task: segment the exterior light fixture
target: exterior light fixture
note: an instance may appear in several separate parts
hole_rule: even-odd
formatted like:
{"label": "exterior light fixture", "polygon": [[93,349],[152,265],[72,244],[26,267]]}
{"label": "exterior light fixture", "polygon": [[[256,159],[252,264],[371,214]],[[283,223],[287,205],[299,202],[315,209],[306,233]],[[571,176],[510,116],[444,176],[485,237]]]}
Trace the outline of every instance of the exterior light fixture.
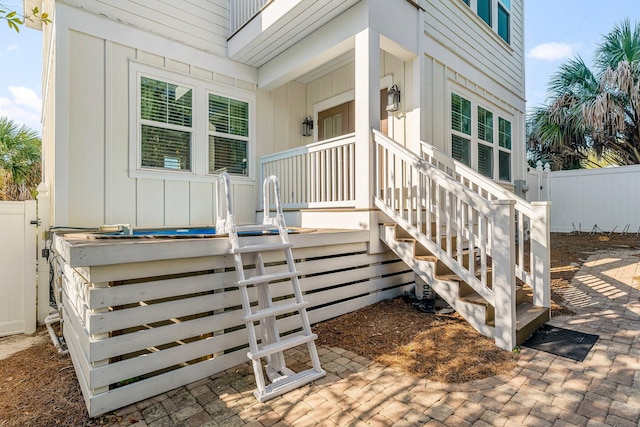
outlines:
{"label": "exterior light fixture", "polygon": [[387,101],[386,112],[394,112],[399,110],[399,105],[401,97],[400,91],[395,83],[387,92]]}
{"label": "exterior light fixture", "polygon": [[312,136],[313,126],[313,121],[311,117],[307,116],[302,123],[302,136],[307,137]]}

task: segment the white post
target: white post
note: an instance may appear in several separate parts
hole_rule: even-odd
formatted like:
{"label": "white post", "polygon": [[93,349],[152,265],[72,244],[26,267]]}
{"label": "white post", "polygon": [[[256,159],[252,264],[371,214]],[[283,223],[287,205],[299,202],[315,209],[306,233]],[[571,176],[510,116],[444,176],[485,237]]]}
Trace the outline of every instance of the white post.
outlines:
{"label": "white post", "polygon": [[42,181],[37,188],[38,193],[37,198],[37,216],[39,221],[37,243],[37,247],[38,265],[37,270],[38,274],[37,285],[37,321],[42,324],[49,314],[50,310],[49,298],[50,294],[50,285],[49,281],[50,273],[50,267],[48,259],[43,256],[43,249],[47,248],[46,244],[47,240],[46,234],[50,227],[50,198],[48,186]]}
{"label": "white post", "polygon": [[536,163],[537,179],[537,195],[538,193],[537,201],[541,201],[542,200],[543,178],[543,166],[542,161],[538,160]]}
{"label": "white post", "polygon": [[515,200],[497,200],[492,202],[494,214],[492,241],[493,289],[495,297],[495,342],[498,347],[510,351],[516,346],[516,316],[515,267]]}
{"label": "white post", "polygon": [[534,281],[531,285],[533,289],[533,304],[537,306],[550,307],[550,298],[551,294],[550,285],[550,211],[551,203],[547,201],[541,201],[531,203],[535,213],[531,219],[531,233],[530,237],[531,253],[531,271]]}
{"label": "white post", "polygon": [[544,201],[550,201],[550,166],[547,162],[544,166],[544,171],[542,175],[544,179],[541,178],[541,182],[543,182],[544,190]]}
{"label": "white post", "polygon": [[355,35],[355,129],[356,133],[355,150],[355,180],[357,184],[355,198],[356,208],[370,209],[373,204],[373,185],[374,181],[373,156],[371,128],[379,129],[380,115],[379,83],[380,77],[380,37],[378,33],[370,29],[366,29]]}
{"label": "white post", "polygon": [[24,334],[31,334],[35,332],[36,328],[36,278],[35,253],[37,249],[36,242],[36,222],[37,218],[36,209],[36,202],[32,200],[26,200],[24,203],[24,252],[23,256],[24,262],[24,312]]}

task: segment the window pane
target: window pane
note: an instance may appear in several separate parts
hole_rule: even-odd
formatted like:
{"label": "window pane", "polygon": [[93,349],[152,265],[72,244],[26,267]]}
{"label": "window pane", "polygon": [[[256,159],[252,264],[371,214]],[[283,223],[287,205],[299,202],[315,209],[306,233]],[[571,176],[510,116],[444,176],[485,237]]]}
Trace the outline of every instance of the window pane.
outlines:
{"label": "window pane", "polygon": [[491,4],[492,0],[477,0],[477,12],[481,19],[482,19],[490,26],[492,25],[491,20]]}
{"label": "window pane", "polygon": [[247,165],[247,142],[224,137],[214,136],[209,136],[209,173],[221,173],[225,172],[230,174],[248,176]]}
{"label": "window pane", "polygon": [[452,135],[452,157],[470,167],[470,140],[456,135]]}
{"label": "window pane", "polygon": [[493,112],[488,111],[481,107],[478,107],[478,137],[482,140],[493,144]]}
{"label": "window pane", "polygon": [[245,136],[249,136],[248,125],[248,103],[223,97],[218,95],[209,94],[209,130],[214,132],[225,133],[233,135]]}
{"label": "window pane", "polygon": [[471,104],[469,100],[467,100],[456,94],[452,93],[451,96],[451,113],[452,129],[466,134],[471,136]]}
{"label": "window pane", "polygon": [[482,144],[478,144],[478,172],[488,177],[493,178],[493,156],[492,158],[493,151],[492,147]]}
{"label": "window pane", "polygon": [[511,149],[512,142],[511,139],[511,122],[506,120],[502,118],[499,118],[499,145],[504,148]]}
{"label": "window pane", "polygon": [[499,155],[499,179],[506,181],[511,181],[510,166],[510,153],[505,152],[500,150]]}
{"label": "window pane", "polygon": [[501,2],[507,10],[510,10],[510,6],[511,0],[500,0]]}
{"label": "window pane", "polygon": [[469,6],[470,4],[470,0],[463,0],[464,3]]}
{"label": "window pane", "polygon": [[156,80],[149,78],[141,77],[141,119],[150,120],[162,123],[191,127],[192,121],[192,89],[187,87],[180,86]]}
{"label": "window pane", "polygon": [[190,171],[191,145],[191,133],[187,132],[167,129],[145,125],[141,125],[141,166],[145,167],[169,169],[174,169],[186,171]]}
{"label": "window pane", "polygon": [[498,7],[498,33],[500,37],[508,43],[510,43],[510,17],[508,12],[500,4]]}

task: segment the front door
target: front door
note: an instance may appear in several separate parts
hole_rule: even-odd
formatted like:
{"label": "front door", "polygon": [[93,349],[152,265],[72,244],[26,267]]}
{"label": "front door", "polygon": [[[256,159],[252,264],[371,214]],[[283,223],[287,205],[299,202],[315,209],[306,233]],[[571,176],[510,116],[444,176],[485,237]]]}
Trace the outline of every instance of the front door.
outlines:
{"label": "front door", "polygon": [[[355,132],[355,101],[350,101],[318,113],[318,140],[324,140]],[[385,88],[380,91],[380,131],[388,136],[388,113],[386,110],[387,93],[389,89]]]}

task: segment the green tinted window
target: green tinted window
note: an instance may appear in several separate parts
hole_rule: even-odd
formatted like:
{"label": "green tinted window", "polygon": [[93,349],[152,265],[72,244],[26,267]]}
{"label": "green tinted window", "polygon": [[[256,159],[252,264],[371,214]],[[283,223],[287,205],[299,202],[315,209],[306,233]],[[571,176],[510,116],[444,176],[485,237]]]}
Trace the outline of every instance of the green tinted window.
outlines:
{"label": "green tinted window", "polygon": [[477,13],[480,17],[482,19],[490,26],[492,26],[491,19],[491,4],[492,0],[477,0]]}
{"label": "green tinted window", "polygon": [[452,129],[471,136],[471,104],[469,100],[467,100],[456,94],[452,93],[451,98],[451,113]]}
{"label": "green tinted window", "polygon": [[504,40],[508,43],[510,43],[510,18],[509,14],[506,9],[505,10],[500,4],[498,7],[498,35]]}

